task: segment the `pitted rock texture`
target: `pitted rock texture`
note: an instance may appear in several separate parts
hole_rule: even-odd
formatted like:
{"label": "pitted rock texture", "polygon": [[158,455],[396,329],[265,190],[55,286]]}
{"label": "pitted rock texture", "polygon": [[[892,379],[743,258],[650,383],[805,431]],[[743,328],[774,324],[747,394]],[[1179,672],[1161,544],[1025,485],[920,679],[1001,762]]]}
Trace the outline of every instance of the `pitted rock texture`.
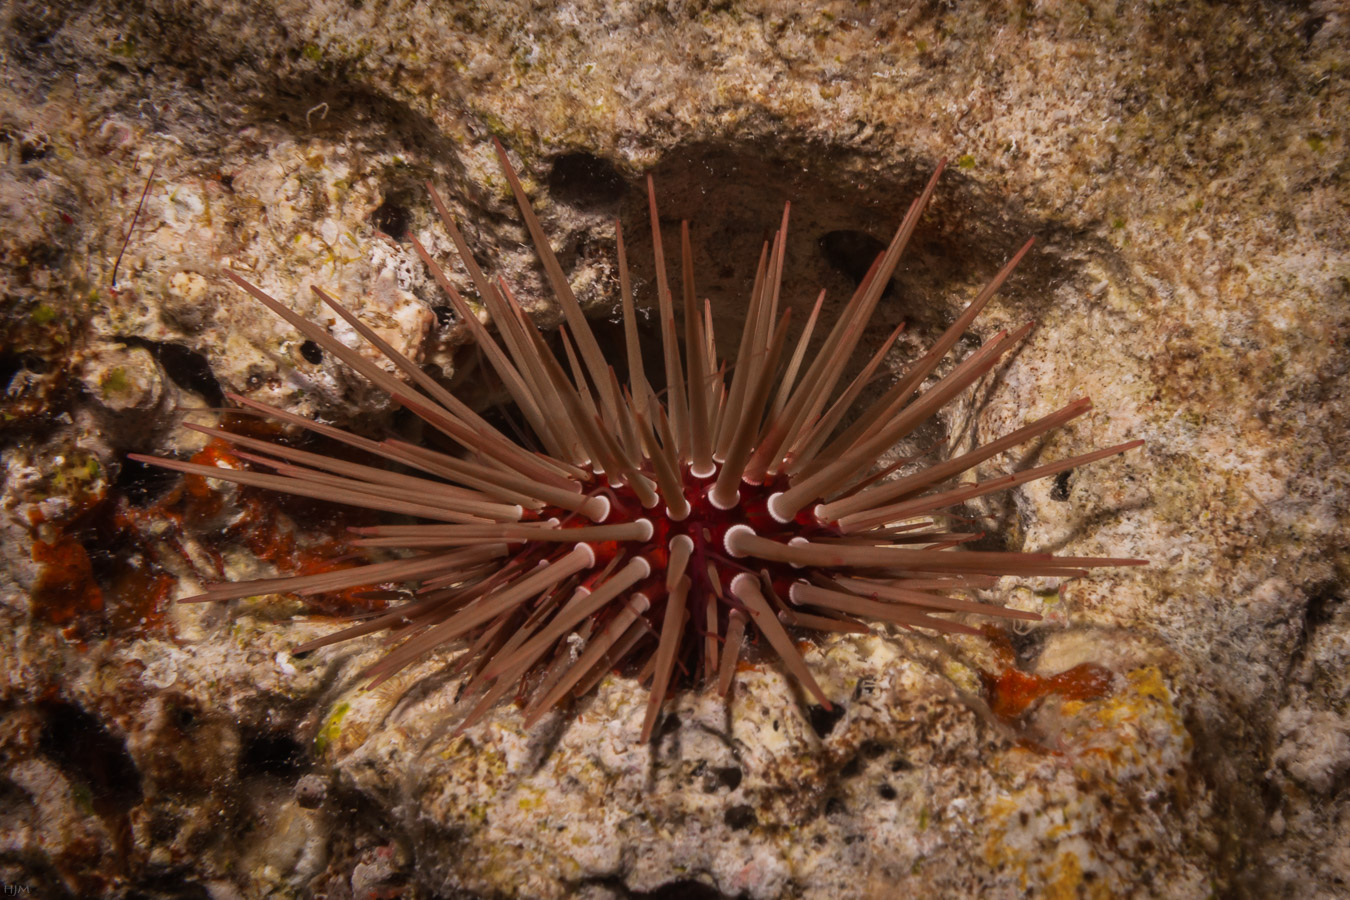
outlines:
{"label": "pitted rock texture", "polygon": [[[0,530],[0,706],[0,879],[51,896],[681,896],[1245,896],[1336,897],[1350,880],[1346,444],[1350,287],[1346,129],[1349,18],[1340,4],[816,4],[296,2],[12,2],[4,8],[5,81],[0,87]],[[591,700],[526,732],[511,706],[461,735],[448,717],[458,684],[451,650],[377,691],[361,691],[355,675],[377,647],[359,642],[296,658],[289,648],[336,626],[325,610],[274,595],[222,606],[174,605],[206,581],[284,572],[344,550],[345,520],[323,506],[183,482],[125,460],[126,452],[202,452],[184,421],[213,422],[233,392],[374,435],[412,428],[385,398],[218,277],[222,267],[244,273],[307,315],[320,315],[310,285],[334,290],[372,327],[484,410],[499,400],[433,280],[396,240],[411,230],[443,261],[453,257],[422,183],[442,191],[476,251],[546,325],[559,320],[493,157],[491,136],[509,147],[575,289],[602,333],[618,308],[612,219],[622,219],[642,305],[653,306],[643,176],[653,174],[666,220],[691,219],[696,263],[723,342],[738,330],[760,243],[793,202],[784,302],[804,316],[821,287],[834,314],[939,158],[950,167],[863,345],[908,325],[886,372],[900,371],[1028,235],[1040,242],[966,343],[1035,319],[1027,345],[944,422],[956,449],[1090,393],[1097,412],[1046,441],[1045,460],[1137,437],[1143,451],[1023,489],[983,511],[1006,547],[1151,558],[1149,569],[1002,585],[990,596],[1044,614],[1036,628],[944,641],[894,631],[823,641],[806,656],[843,715],[821,715],[763,662],[739,673],[731,701],[685,694],[652,745],[636,744],[645,692],[628,677],[610,676]]]}

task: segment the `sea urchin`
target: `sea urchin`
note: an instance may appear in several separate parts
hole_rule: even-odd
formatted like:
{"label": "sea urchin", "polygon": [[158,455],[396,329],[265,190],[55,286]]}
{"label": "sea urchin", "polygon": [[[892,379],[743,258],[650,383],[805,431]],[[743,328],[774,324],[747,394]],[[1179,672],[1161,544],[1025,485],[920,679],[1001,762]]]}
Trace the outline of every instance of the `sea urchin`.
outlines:
{"label": "sea urchin", "polygon": [[978,633],[948,613],[1038,620],[1035,614],[962,598],[1004,576],[1079,576],[1091,567],[1138,564],[1138,560],[961,550],[958,545],[980,535],[955,530],[954,506],[1131,449],[1138,440],[984,481],[953,482],[963,473],[1088,411],[1086,398],[959,456],[922,467],[915,458],[879,468],[878,459],[998,363],[1030,329],[998,333],[930,385],[930,376],[1032,245],[1028,241],[925,354],[847,426],[844,422],[898,335],[894,333],[847,384],[840,384],[860,338],[937,183],[940,165],[813,354],[820,299],[788,353],[788,312],[778,312],[788,213],[760,256],[734,366],[718,357],[709,302],[697,303],[687,222],[681,226],[683,348],[677,328],[651,179],[648,186],[666,390],[664,403],[644,373],[622,232],[615,233],[629,377],[622,386],[590,328],[500,143],[496,150],[563,314],[564,368],[504,282],[484,275],[434,187],[430,195],[501,341],[491,335],[422,244],[409,238],[528,422],[537,450],[509,439],[318,287],[317,296],[392,363],[393,375],[231,271],[229,279],[462,448],[458,456],[394,439],[372,440],[234,395],[239,405],[361,450],[365,461],[351,461],[206,427],[195,429],[230,443],[255,469],[230,469],[150,457],[132,457],[182,472],[395,514],[414,520],[359,528],[358,544],[391,553],[391,559],[315,574],[212,585],[197,600],[224,600],[281,591],[311,594],[391,582],[409,588],[405,601],[298,649],[304,650],[383,631],[390,650],[364,673],[378,684],[449,641],[467,642],[462,728],[514,691],[529,724],[568,697],[585,695],[612,667],[629,660],[651,686],[641,737],[649,738],[662,704],[678,680],[707,683],[727,692],[746,639],[766,641],[793,678],[826,709],[830,705],[787,630],[866,632],[868,619],[943,632]]}

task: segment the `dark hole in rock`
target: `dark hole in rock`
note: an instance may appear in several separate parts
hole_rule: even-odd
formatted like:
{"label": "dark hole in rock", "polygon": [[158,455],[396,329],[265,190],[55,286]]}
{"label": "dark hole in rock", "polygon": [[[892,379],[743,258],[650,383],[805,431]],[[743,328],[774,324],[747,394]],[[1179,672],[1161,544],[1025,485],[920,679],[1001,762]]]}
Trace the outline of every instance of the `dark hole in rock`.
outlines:
{"label": "dark hole in rock", "polygon": [[826,737],[843,717],[846,711],[843,704],[836,702],[831,709],[827,710],[823,705],[812,704],[809,709],[809,720],[813,729],[821,738]]}
{"label": "dark hole in rock", "polygon": [[152,504],[178,482],[179,475],[171,470],[149,465],[123,457],[120,461],[120,469],[114,483],[115,488],[123,494],[133,506],[142,507]]}
{"label": "dark hole in rock", "polygon": [[1332,583],[1321,585],[1314,589],[1310,595],[1304,611],[1304,624],[1305,632],[1309,634],[1318,627],[1326,624],[1332,621],[1340,604],[1342,597],[1336,585]]}
{"label": "dark hole in rock", "polygon": [[757,824],[757,817],[752,807],[748,805],[738,805],[730,808],[724,813],[724,821],[726,825],[734,830],[743,830],[752,827]]}
{"label": "dark hole in rock", "polygon": [[261,776],[294,777],[300,775],[310,764],[302,745],[291,736],[274,732],[263,732],[245,736],[239,767],[240,777]]}
{"label": "dark hole in rock", "polygon": [[127,900],[211,900],[212,894],[201,884],[184,880],[183,876],[178,874],[163,874],[155,873],[137,877],[141,890],[133,890],[124,895]]}
{"label": "dark hole in rock", "polygon": [[323,360],[323,352],[318,343],[312,340],[305,340],[300,346],[300,352],[302,357],[308,362],[315,365],[320,364]]}
{"label": "dark hole in rock", "polygon": [[154,811],[149,818],[149,833],[151,840],[158,844],[171,842],[179,832],[182,826],[181,817],[173,812],[168,810],[159,809]]}
{"label": "dark hole in rock", "polygon": [[840,777],[850,778],[858,775],[861,769],[861,765],[859,757],[855,755],[848,760],[838,771]]}
{"label": "dark hole in rock", "polygon": [[1055,476],[1052,488],[1050,492],[1051,499],[1056,501],[1063,502],[1068,501],[1069,497],[1070,481],[1072,470],[1062,472]]}
{"label": "dark hole in rock", "polygon": [[1023,666],[1029,666],[1036,660],[1043,648],[1045,640],[1048,634],[1048,630],[1043,628],[1037,628],[1024,632],[1013,630],[1008,631],[1008,638],[1017,656],[1019,664]]}
{"label": "dark hole in rock", "polygon": [[633,900],[732,900],[729,896],[721,893],[713,887],[693,879],[688,879],[667,883],[649,892],[632,892],[626,895]]}
{"label": "dark hole in rock", "polygon": [[[1002,529],[989,529],[983,533],[982,537],[964,543],[961,548],[971,550],[1004,552],[1010,550],[1007,532]],[[960,514],[977,516],[981,514],[972,509],[964,508]]]}
{"label": "dark hole in rock", "polygon": [[386,196],[380,206],[375,209],[371,216],[372,226],[399,242],[407,241],[407,233],[412,221],[410,206],[411,194],[407,191],[395,191]]}
{"label": "dark hole in rock", "polygon": [[443,329],[448,327],[454,322],[455,318],[454,311],[448,306],[443,305],[431,307],[436,317],[439,328]]}
{"label": "dark hole in rock", "polygon": [[880,741],[870,739],[863,742],[859,748],[859,753],[864,757],[868,759],[875,759],[882,755],[886,749],[886,745]]}
{"label": "dark hole in rock", "polygon": [[38,704],[43,720],[38,743],[39,752],[59,768],[73,781],[87,786],[96,810],[102,814],[123,814],[142,800],[140,776],[123,740],[108,730],[96,716],[73,704],[57,701]]}
{"label": "dark hole in rock", "polygon": [[[842,229],[828,232],[819,239],[820,250],[829,265],[851,280],[855,286],[860,285],[877,256],[886,251],[886,244],[878,238],[858,230]],[[890,296],[894,288],[894,278],[883,291],[882,297]]]}
{"label": "dark hole in rock", "polygon": [[737,789],[743,778],[743,773],[741,767],[731,766],[729,767],[720,767],[714,770],[714,774],[718,782],[722,785],[733,791]]}
{"label": "dark hole in rock", "polygon": [[153,341],[137,337],[121,338],[126,345],[144,347],[155,357],[171,380],[181,388],[198,394],[212,406],[225,406],[223,392],[211,369],[205,356],[184,346],[172,343]]}
{"label": "dark hole in rock", "polygon": [[26,792],[9,781],[0,781],[0,808],[10,813],[15,812],[27,806],[32,805],[32,800]]}
{"label": "dark hole in rock", "polygon": [[578,207],[591,208],[611,206],[621,200],[626,188],[624,178],[609,161],[587,153],[577,152],[563,155],[554,159],[548,182],[550,192],[556,200]]}
{"label": "dark hole in rock", "polygon": [[885,800],[895,800],[898,795],[896,789],[887,783],[882,783],[878,788],[878,793],[881,798]]}
{"label": "dark hole in rock", "polygon": [[659,735],[664,736],[672,733],[680,728],[681,721],[678,715],[672,713],[665,717],[662,722],[659,729]]}
{"label": "dark hole in rock", "polygon": [[197,714],[191,709],[185,706],[174,706],[171,713],[173,724],[181,731],[185,731],[189,730],[195,726],[197,722]]}
{"label": "dark hole in rock", "polygon": [[825,801],[825,815],[830,816],[836,816],[843,812],[847,808],[842,800],[837,797],[832,797]]}
{"label": "dark hole in rock", "polygon": [[45,158],[50,153],[50,147],[44,143],[35,143],[27,141],[20,142],[20,159],[21,163],[28,163]]}
{"label": "dark hole in rock", "polygon": [[889,768],[891,772],[895,772],[908,771],[913,769],[913,765],[905,756],[897,756],[890,764]]}
{"label": "dark hole in rock", "polygon": [[0,391],[7,390],[13,378],[24,365],[21,357],[16,354],[6,353],[0,353]]}
{"label": "dark hole in rock", "polygon": [[1325,24],[1328,16],[1322,15],[1317,15],[1306,19],[1300,29],[1306,45],[1310,45],[1317,34]]}

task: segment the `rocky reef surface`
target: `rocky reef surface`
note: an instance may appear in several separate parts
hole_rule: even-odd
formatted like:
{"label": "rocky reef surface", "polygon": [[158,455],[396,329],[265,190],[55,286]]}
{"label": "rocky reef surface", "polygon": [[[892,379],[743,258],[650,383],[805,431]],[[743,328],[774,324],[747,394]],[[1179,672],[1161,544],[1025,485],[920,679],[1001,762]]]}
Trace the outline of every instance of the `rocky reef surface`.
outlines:
{"label": "rocky reef surface", "polygon": [[[1347,130],[1350,17],[1341,4],[1205,3],[513,3],[10,0],[0,35],[0,460],[0,881],[45,897],[467,897],[1344,896],[1350,873],[1350,636],[1346,379],[1350,346],[1350,198]],[[810,705],[768,661],[741,671],[729,702],[702,692],[681,696],[650,744],[638,741],[646,692],[624,672],[608,676],[590,699],[527,730],[511,705],[461,735],[448,726],[458,684],[452,647],[372,692],[356,676],[379,652],[373,639],[297,656],[290,651],[360,609],[361,598],[265,596],[227,604],[175,605],[206,582],[290,572],[345,553],[352,516],[325,505],[185,479],[126,460],[128,451],[221,457],[183,422],[250,424],[220,411],[231,391],[374,436],[413,425],[379,393],[218,276],[228,266],[315,317],[310,285],[331,289],[386,338],[484,410],[497,403],[467,332],[399,238],[413,232],[442,260],[454,259],[422,184],[430,179],[466,224],[471,245],[545,324],[559,321],[493,155],[491,137],[508,146],[580,299],[617,348],[613,218],[624,221],[642,304],[652,307],[644,174],[653,174],[668,220],[690,219],[699,279],[723,336],[739,329],[760,243],[793,202],[784,301],[804,314],[822,287],[835,313],[940,158],[949,169],[868,332],[872,342],[908,324],[886,367],[898,373],[1029,235],[1039,244],[966,342],[1036,320],[1024,349],[947,415],[957,439],[990,437],[1087,393],[1097,410],[1034,451],[1050,459],[1137,437],[1143,450],[1026,487],[984,509],[1007,548],[1150,558],[1152,566],[1069,580],[1004,580],[988,597],[1043,613],[1035,626],[946,639],[882,628],[802,645],[835,710]]]}

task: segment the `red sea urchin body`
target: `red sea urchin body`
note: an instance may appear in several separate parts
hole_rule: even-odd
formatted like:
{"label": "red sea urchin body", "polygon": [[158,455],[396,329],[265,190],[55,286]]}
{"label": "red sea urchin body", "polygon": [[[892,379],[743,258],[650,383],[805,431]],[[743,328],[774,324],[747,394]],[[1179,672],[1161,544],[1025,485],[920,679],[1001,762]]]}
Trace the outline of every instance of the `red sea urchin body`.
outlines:
{"label": "red sea urchin body", "polygon": [[788,215],[761,255],[733,368],[719,358],[708,305],[697,303],[687,225],[682,226],[683,349],[667,279],[654,192],[649,188],[666,387],[664,400],[650,386],[639,355],[623,234],[616,237],[631,378],[623,387],[608,366],[500,144],[497,151],[567,323],[559,362],[503,281],[491,282],[478,266],[438,195],[431,195],[498,336],[489,334],[420,241],[409,242],[443,288],[521,412],[540,451],[508,439],[320,289],[317,295],[399,370],[397,378],[232,272],[227,277],[460,447],[457,455],[397,441],[365,438],[236,396],[241,405],[356,448],[364,461],[354,462],[209,428],[196,429],[231,443],[249,471],[141,457],[171,469],[414,518],[418,523],[360,527],[358,544],[399,554],[385,561],[317,574],[210,586],[198,600],[223,600],[276,591],[318,593],[389,582],[412,591],[407,602],[304,646],[301,650],[384,631],[390,650],[364,673],[379,683],[448,642],[468,642],[462,728],[514,693],[531,722],[568,697],[585,695],[613,666],[632,661],[651,688],[642,736],[649,737],[664,700],[678,682],[714,683],[726,693],[746,639],[768,646],[809,695],[830,706],[786,629],[867,632],[871,620],[948,632],[978,633],[950,614],[1031,619],[1039,616],[960,597],[1005,575],[1080,576],[1087,568],[1139,561],[960,549],[978,535],[953,529],[959,504],[1130,449],[1137,441],[984,481],[952,483],[986,459],[1068,422],[1091,408],[1085,398],[963,455],[926,466],[909,459],[877,471],[877,460],[993,367],[1030,329],[996,335],[941,378],[929,378],[1031,245],[1022,248],[924,356],[846,427],[843,423],[899,333],[894,333],[850,382],[842,379],[867,323],[936,184],[935,174],[834,324],[815,335],[821,301],[791,345],[788,314],[778,310]]}

